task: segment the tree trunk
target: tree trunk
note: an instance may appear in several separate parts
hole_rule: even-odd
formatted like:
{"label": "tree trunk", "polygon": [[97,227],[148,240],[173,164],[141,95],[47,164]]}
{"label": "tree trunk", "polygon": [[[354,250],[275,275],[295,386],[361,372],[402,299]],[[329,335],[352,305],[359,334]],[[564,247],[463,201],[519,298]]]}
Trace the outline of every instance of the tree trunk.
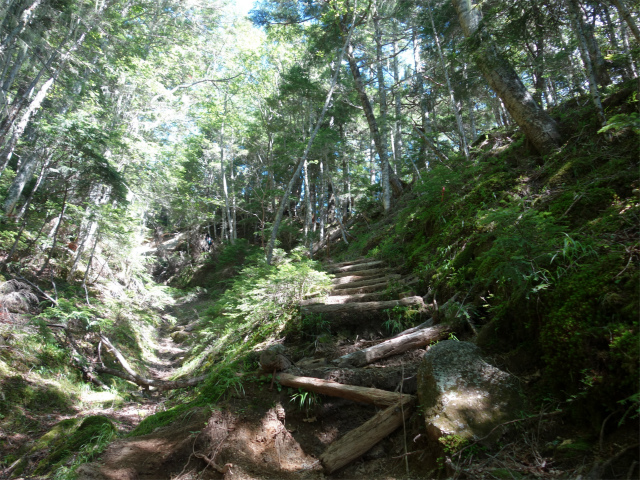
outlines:
{"label": "tree trunk", "polygon": [[464,153],[465,158],[469,159],[469,152],[460,109],[458,102],[456,102],[448,71],[448,69],[444,59],[438,33],[433,19],[431,3],[429,0],[427,4],[427,10],[429,14],[430,20],[436,45],[441,68],[445,77],[446,82],[449,94],[450,103],[456,120],[460,144],[460,150]]}
{"label": "tree trunk", "polygon": [[38,272],[38,276],[42,274],[48,265],[57,244],[58,238],[58,233],[63,220],[63,217],[66,210],[67,204],[67,199],[69,191],[68,185],[65,190],[60,213],[53,234],[53,238],[52,245],[45,261],[45,262]]}
{"label": "tree trunk", "polygon": [[23,161],[8,191],[3,207],[6,215],[12,214],[25,186],[32,176],[37,166],[38,161],[37,152],[35,149]]}
{"label": "tree trunk", "polygon": [[300,175],[304,162],[306,162],[311,147],[327,111],[336,86],[341,64],[345,51],[350,44],[353,28],[356,22],[353,22],[347,34],[345,43],[339,54],[334,74],[332,78],[331,85],[322,110],[318,118],[314,129],[308,141],[305,149],[296,169],[285,190],[273,224],[272,232],[266,255],[267,259],[267,264],[271,265],[272,256],[278,231],[284,212],[285,207],[288,203],[288,198],[295,181]]}
{"label": "tree trunk", "polygon": [[351,44],[347,53],[347,57],[350,67],[358,95],[366,117],[368,124],[380,161],[380,177],[383,193],[383,207],[386,212],[391,209],[391,191],[389,177],[389,169],[386,146],[382,135],[379,129],[377,120],[365,89],[357,62],[353,54],[353,49]]}
{"label": "tree trunk", "polygon": [[403,144],[402,139],[402,107],[401,100],[402,100],[400,84],[401,80],[400,78],[398,57],[400,53],[398,46],[398,35],[397,21],[394,21],[393,60],[393,68],[395,88],[394,87],[395,107],[395,124],[394,147],[395,160],[394,164],[397,166],[401,164]]}
{"label": "tree trunk", "polygon": [[625,21],[629,27],[635,37],[637,42],[640,43],[640,31],[629,11],[625,4],[625,0],[611,0],[611,3],[613,3],[617,9],[620,15]]}
{"label": "tree trunk", "polygon": [[480,19],[480,14],[478,10],[472,7],[471,0],[452,0],[465,36],[469,38],[474,37],[479,43],[474,54],[475,62],[490,86],[500,98],[513,118],[520,127],[533,146],[542,154],[548,154],[556,150],[561,142],[561,137],[556,122],[536,103],[507,59],[500,53],[490,37],[485,33],[479,31]]}
{"label": "tree trunk", "polygon": [[579,49],[585,70],[589,86],[590,94],[597,113],[599,123],[601,127],[606,123],[606,119],[602,105],[600,95],[598,88],[598,83],[595,69],[590,56],[584,29],[584,25],[580,8],[577,0],[566,0],[571,20],[578,42]]}

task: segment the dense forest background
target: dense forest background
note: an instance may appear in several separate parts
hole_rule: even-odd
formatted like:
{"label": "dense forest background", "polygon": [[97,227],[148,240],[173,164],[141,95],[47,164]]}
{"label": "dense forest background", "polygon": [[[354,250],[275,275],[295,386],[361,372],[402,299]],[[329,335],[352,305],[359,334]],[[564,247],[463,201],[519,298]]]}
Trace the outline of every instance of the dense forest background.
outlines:
{"label": "dense forest background", "polygon": [[[79,354],[45,327],[78,321],[103,332],[135,331],[126,321],[165,301],[154,281],[182,289],[206,287],[217,305],[208,309],[208,319],[229,318],[228,355],[204,347],[220,330],[204,328],[193,344],[194,359],[183,373],[200,374],[214,363],[224,370],[299,314],[293,308],[303,289],[295,282],[322,283],[308,259],[375,257],[416,275],[419,294],[437,306],[448,300],[449,316],[465,319],[479,345],[536,381],[535,398],[574,403],[573,418],[603,430],[638,417],[638,216],[640,212],[638,80],[640,31],[638,7],[628,0],[470,1],[259,1],[246,17],[224,1],[8,0],[0,4],[0,256],[3,278],[1,380],[7,392],[21,362],[42,365],[41,379],[55,377],[44,370]],[[4,431],[15,430],[21,421],[10,395],[3,395],[0,411]],[[16,360],[15,345],[21,345],[29,360]],[[131,345],[128,354],[143,360],[144,352]]]}

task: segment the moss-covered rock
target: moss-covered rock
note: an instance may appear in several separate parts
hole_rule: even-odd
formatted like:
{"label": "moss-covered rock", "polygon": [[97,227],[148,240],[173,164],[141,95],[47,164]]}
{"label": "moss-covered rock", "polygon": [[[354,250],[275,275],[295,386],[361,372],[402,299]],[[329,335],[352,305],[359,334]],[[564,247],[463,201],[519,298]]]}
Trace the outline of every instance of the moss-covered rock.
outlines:
{"label": "moss-covered rock", "polygon": [[427,431],[432,440],[439,441],[443,438],[456,438],[459,442],[483,437],[489,434],[494,427],[507,420],[518,417],[524,406],[524,402],[515,377],[489,364],[481,357],[479,348],[471,343],[452,340],[445,340],[431,347],[424,356],[418,375],[418,395],[424,410]]}

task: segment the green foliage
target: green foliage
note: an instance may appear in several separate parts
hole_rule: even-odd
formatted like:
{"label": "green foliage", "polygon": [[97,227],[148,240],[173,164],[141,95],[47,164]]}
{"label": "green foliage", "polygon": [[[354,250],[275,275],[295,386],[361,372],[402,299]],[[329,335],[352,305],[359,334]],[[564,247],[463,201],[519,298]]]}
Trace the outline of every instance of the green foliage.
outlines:
{"label": "green foliage", "polygon": [[306,390],[298,389],[298,391],[291,394],[289,401],[297,406],[299,410],[304,411],[307,416],[309,415],[310,411],[314,409],[317,406],[321,404],[321,398],[318,394]]}
{"label": "green foliage", "polygon": [[628,114],[617,114],[608,119],[606,125],[601,128],[597,133],[605,133],[611,131],[616,131],[628,128],[631,128],[634,133],[640,135],[640,116],[636,111]]}
{"label": "green foliage", "polygon": [[414,325],[419,312],[408,307],[399,305],[395,305],[392,309],[385,309],[388,319],[381,325],[386,329],[389,334],[396,334]]}

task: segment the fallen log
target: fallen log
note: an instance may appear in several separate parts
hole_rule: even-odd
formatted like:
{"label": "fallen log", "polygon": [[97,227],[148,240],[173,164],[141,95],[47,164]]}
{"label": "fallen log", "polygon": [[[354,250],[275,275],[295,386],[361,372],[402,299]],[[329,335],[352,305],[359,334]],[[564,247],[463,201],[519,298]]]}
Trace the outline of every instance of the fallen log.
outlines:
{"label": "fallen log", "polygon": [[275,377],[281,385],[296,388],[300,388],[322,394],[380,406],[386,406],[393,405],[404,399],[413,398],[412,396],[373,388],[361,387],[349,385],[344,385],[336,382],[314,378],[296,376],[285,373],[280,373]]}
{"label": "fallen log", "polygon": [[402,383],[403,393],[414,394],[417,390],[417,379],[418,363],[410,363],[399,366],[394,366],[375,368],[349,368],[327,367],[328,366],[305,368],[296,370],[296,375],[301,376],[326,380],[348,385],[373,388],[377,389],[393,391]]}
{"label": "fallen log", "polygon": [[432,342],[445,339],[455,330],[452,326],[443,324],[432,327],[425,328],[412,333],[393,338],[365,349],[356,351],[333,360],[332,363],[341,367],[361,367],[387,357],[399,354],[409,350],[422,347]]}
{"label": "fallen log", "polygon": [[359,427],[351,431],[330,445],[324,453],[319,457],[327,474],[331,474],[364,454],[376,444],[401,426],[411,413],[414,397],[405,397],[400,401],[379,412],[369,420]]}

